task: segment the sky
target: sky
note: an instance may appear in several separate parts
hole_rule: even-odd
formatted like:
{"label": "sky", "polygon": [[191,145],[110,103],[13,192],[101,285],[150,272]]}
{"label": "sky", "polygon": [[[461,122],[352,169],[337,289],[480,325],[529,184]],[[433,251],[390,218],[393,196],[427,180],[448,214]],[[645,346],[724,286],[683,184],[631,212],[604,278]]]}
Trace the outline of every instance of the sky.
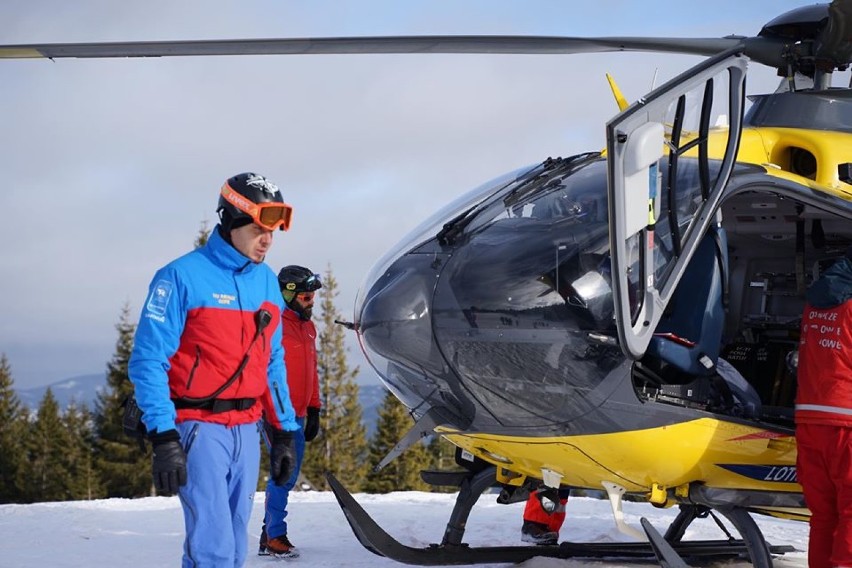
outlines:
{"label": "sky", "polygon": [[[177,566],[180,561],[184,533],[182,511],[177,497],[153,497],[132,500],[118,499],[23,505],[0,505],[0,557],[4,568],[105,566],[124,568]],[[325,568],[391,567],[401,565],[367,551],[357,541],[331,492],[291,493],[288,520],[288,536],[300,552],[300,558],[281,562],[255,554],[263,516],[263,493],[256,494],[249,529],[249,554],[245,567],[298,565]],[[355,494],[357,501],[392,536],[403,544],[420,548],[441,540],[456,494],[397,492],[383,495]],[[520,546],[520,528],[524,503],[497,505],[494,494],[483,495],[471,511],[463,541],[473,546]],[[559,541],[584,542],[609,542],[630,540],[615,529],[608,501],[571,496],[566,507],[567,516]],[[807,524],[764,517],[755,518],[769,544],[790,544],[798,550],[775,558],[775,568],[807,567]],[[482,567],[521,568],[631,567],[652,565],[613,559],[604,560],[533,558],[521,564],[490,564]],[[639,528],[639,517],[646,516],[661,534],[675,517],[677,509],[655,509],[648,504],[624,503],[625,522]],[[726,538],[709,517],[691,524],[686,539],[705,540]],[[745,562],[725,561],[708,565],[729,568],[751,566]]]}
{"label": "sky", "polygon": [[[649,90],[656,73],[658,85],[700,61],[697,57],[630,53],[563,56],[501,55],[345,55],[210,57],[110,60],[0,60],[0,170],[2,174],[0,240],[0,352],[7,356],[17,388],[27,388],[104,370],[115,348],[117,321],[125,304],[137,318],[155,270],[189,250],[203,223],[213,227],[220,184],[236,173],[255,170],[277,184],[295,211],[291,231],[277,234],[267,261],[276,272],[286,264],[302,264],[322,273],[330,266],[341,288],[335,305],[351,321],[356,291],[376,259],[422,220],[456,196],[500,174],[545,159],[604,147],[604,124],[617,110],[603,73],[612,73],[626,97],[633,101]],[[212,1],[6,0],[0,4],[0,44],[370,35],[451,34],[694,36],[754,35],[775,15],[810,2],[786,0],[718,1],[682,4],[665,1],[605,0],[581,3],[552,0],[380,0],[346,3],[318,0]],[[753,65],[748,82],[749,93],[772,91],[778,83],[773,71]],[[352,364],[361,366],[361,381],[373,381],[351,333],[348,342]]]}

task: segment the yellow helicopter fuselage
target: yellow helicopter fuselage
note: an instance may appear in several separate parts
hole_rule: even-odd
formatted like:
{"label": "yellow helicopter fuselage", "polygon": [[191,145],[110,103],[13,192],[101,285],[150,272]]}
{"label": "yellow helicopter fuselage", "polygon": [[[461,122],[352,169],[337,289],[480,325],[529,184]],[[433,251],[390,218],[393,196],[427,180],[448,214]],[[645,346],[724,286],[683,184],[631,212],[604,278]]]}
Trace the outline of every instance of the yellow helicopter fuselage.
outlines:
{"label": "yellow helicopter fuselage", "polygon": [[[688,485],[697,482],[712,488],[799,493],[802,489],[796,481],[796,446],[793,436],[744,423],[705,417],[657,428],[613,433],[545,438],[531,438],[477,434],[445,433],[445,437],[454,444],[476,456],[518,476],[504,474],[504,482],[519,485],[525,477],[543,478],[543,471],[556,473],[563,485],[601,490],[603,482],[614,483],[659,505],[669,505],[688,497]],[[793,517],[805,518],[807,510],[790,511]],[[737,465],[734,470],[723,466]],[[753,475],[742,475],[749,470]]]}

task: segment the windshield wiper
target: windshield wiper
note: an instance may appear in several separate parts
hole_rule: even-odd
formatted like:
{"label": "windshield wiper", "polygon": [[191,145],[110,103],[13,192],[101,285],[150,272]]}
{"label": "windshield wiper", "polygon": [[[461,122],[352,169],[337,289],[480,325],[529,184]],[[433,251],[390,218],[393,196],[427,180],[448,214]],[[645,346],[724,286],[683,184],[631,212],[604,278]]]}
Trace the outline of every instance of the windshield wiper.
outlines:
{"label": "windshield wiper", "polygon": [[[530,178],[516,187],[503,201],[506,207],[510,207],[542,189],[550,187],[554,181],[561,184],[560,178],[568,174],[572,168],[580,164],[600,157],[601,152],[586,152],[566,158],[549,158],[542,163],[543,171],[539,175]],[[553,179],[559,175],[560,179]]]}
{"label": "windshield wiper", "polygon": [[475,204],[454,217],[443,225],[442,229],[437,233],[436,238],[441,246],[451,245],[475,217],[475,214],[483,204],[488,203],[493,196],[503,191],[510,185],[519,182],[518,180],[523,180],[522,184],[537,178],[537,176],[529,177],[532,173],[543,167],[548,167],[548,163],[553,160],[549,158],[544,162],[534,167],[517,178],[501,186],[484,198]]}
{"label": "windshield wiper", "polygon": [[474,217],[473,212],[479,206],[480,202],[467,209],[443,225],[442,229],[437,233],[436,238],[440,245],[445,246],[453,243],[458,236],[471,221]]}

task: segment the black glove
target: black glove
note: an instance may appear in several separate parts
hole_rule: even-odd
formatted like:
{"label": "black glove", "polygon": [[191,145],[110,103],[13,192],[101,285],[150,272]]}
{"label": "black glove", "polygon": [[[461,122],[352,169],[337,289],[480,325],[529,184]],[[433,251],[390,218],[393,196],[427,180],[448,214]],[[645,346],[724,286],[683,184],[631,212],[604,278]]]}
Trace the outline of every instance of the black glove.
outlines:
{"label": "black glove", "polygon": [[156,489],[160,492],[166,494],[174,494],[178,492],[179,487],[187,483],[186,455],[180,441],[180,437],[176,430],[172,429],[161,433],[154,433],[149,436],[153,446],[153,481]]}
{"label": "black glove", "polygon": [[304,427],[304,435],[305,441],[309,442],[316,438],[319,432],[319,419],[320,409],[315,407],[307,407],[307,415]]}
{"label": "black glove", "polygon": [[273,429],[270,453],[271,472],[274,483],[279,486],[285,485],[295,471],[296,457],[295,441],[293,437],[293,432]]}

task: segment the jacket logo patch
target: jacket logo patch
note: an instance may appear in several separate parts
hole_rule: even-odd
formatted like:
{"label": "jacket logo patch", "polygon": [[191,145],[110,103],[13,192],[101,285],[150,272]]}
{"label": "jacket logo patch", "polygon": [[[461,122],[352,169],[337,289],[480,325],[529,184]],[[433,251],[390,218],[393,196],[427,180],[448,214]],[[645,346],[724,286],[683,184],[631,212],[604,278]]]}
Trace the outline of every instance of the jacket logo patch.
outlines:
{"label": "jacket logo patch", "polygon": [[147,311],[157,316],[164,317],[174,286],[173,282],[166,280],[158,280],[153,289],[146,305]]}
{"label": "jacket logo patch", "polygon": [[237,299],[235,295],[226,294],[214,293],[212,295],[215,300],[221,305],[229,305]]}

